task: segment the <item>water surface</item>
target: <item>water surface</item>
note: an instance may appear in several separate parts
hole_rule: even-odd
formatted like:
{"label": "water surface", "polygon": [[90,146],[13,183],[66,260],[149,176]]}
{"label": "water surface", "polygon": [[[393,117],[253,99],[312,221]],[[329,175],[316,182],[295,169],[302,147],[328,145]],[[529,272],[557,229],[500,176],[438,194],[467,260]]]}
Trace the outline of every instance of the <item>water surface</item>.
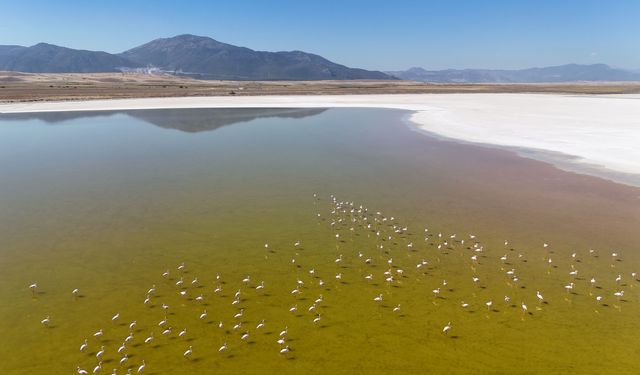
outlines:
{"label": "water surface", "polygon": [[[640,190],[591,177],[560,171],[547,164],[518,157],[511,152],[449,142],[418,134],[405,122],[406,112],[368,109],[269,109],[251,110],[189,109],[13,115],[0,117],[0,331],[0,373],[9,374],[73,373],[78,365],[90,372],[98,362],[95,355],[103,345],[102,372],[134,370],[145,360],[145,373],[381,373],[633,373],[639,369],[639,283],[631,274],[639,271]],[[123,351],[130,358],[121,366],[118,349],[131,331],[134,335]],[[156,285],[148,306],[143,303],[151,286]],[[286,326],[285,346],[276,342]],[[83,354],[78,349],[86,338],[90,344]],[[232,304],[236,290],[241,290],[239,304]],[[186,360],[182,354],[191,346],[194,353]],[[453,329],[446,335],[441,331],[450,321]],[[101,328],[105,334],[100,340],[92,335]],[[49,328],[39,322],[50,315]],[[38,283],[35,295],[27,286]],[[142,342],[153,332],[150,344]],[[255,328],[264,318],[265,328]],[[279,353],[288,344],[290,353]],[[182,277],[184,287],[174,285]]]}

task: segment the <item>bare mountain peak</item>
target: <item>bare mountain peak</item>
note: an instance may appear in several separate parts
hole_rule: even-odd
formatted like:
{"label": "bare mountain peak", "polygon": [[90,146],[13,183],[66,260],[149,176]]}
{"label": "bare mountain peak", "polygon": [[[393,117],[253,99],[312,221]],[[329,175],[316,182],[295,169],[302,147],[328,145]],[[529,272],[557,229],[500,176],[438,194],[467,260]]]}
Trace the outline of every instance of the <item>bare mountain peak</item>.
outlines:
{"label": "bare mountain peak", "polygon": [[300,51],[283,51],[279,52],[257,51],[220,42],[207,37],[185,34],[169,38],[157,39],[124,52],[119,56],[143,65],[152,65],[162,70],[204,79],[257,80],[300,80],[396,79],[381,72],[350,68],[330,61],[320,56]]}
{"label": "bare mountain peak", "polygon": [[150,66],[169,73],[205,79],[256,80],[341,80],[364,79],[397,79],[381,72],[350,68],[330,61],[320,56],[300,51],[285,51],[279,52],[257,51],[224,43],[208,37],[189,34],[184,34],[171,37],[156,39],[119,54],[111,54],[99,51],[78,50],[46,43],[39,43],[30,47],[14,46],[0,46],[0,70],[30,72],[111,72],[127,68],[145,68]]}
{"label": "bare mountain peak", "polygon": [[172,37],[164,38],[159,38],[135,48],[147,46],[148,47],[152,46],[162,48],[180,48],[184,49],[195,48],[220,48],[231,47],[231,45],[223,43],[209,37],[200,36],[189,34],[183,34]]}

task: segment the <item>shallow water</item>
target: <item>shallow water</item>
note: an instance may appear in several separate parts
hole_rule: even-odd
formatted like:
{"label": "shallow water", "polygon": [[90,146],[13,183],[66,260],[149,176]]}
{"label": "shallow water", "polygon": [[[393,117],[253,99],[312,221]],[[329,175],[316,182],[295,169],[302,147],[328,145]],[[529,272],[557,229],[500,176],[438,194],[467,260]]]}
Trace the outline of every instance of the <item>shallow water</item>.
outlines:
{"label": "shallow water", "polygon": [[[369,109],[289,110],[197,110],[191,109],[0,116],[0,333],[0,372],[4,374],[74,373],[77,365],[90,372],[98,363],[95,355],[103,345],[102,373],[135,371],[144,359],[147,374],[268,372],[291,373],[633,373],[639,370],[640,284],[630,273],[640,271],[637,229],[640,222],[640,190],[570,173],[503,151],[442,141],[419,134],[404,122],[407,112]],[[134,335],[121,354],[116,352],[131,331]],[[285,345],[276,342],[286,326]],[[83,354],[78,349],[86,338],[89,345]],[[182,354],[191,346],[194,352],[186,359]],[[105,334],[99,339],[92,335],[101,328]],[[308,310],[322,294],[315,312]],[[49,328],[39,322],[50,315]],[[240,288],[240,303],[231,304]],[[442,330],[450,321],[452,329],[445,335]],[[152,285],[156,291],[143,303]],[[573,292],[563,288],[573,281]],[[121,366],[123,352],[130,358]],[[38,283],[34,294],[27,286]],[[389,269],[394,281],[385,281]],[[288,344],[290,353],[278,352]],[[266,326],[255,329],[263,318]],[[182,277],[184,287],[174,285]],[[243,308],[243,317],[233,318]],[[228,350],[217,351],[226,342]]]}

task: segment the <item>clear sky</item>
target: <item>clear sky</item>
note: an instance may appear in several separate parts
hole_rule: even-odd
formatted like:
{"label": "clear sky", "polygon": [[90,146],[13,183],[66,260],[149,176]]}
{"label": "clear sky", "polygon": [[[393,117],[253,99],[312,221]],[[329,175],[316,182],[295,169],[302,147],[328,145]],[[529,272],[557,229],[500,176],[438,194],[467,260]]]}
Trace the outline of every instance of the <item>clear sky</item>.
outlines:
{"label": "clear sky", "polygon": [[253,0],[168,1],[78,0],[0,0],[0,44],[32,45],[40,41],[75,48],[120,52],[159,37],[166,37],[187,33],[208,36],[220,41],[259,50],[301,50],[318,54],[336,62],[350,66],[381,70],[399,70],[414,66],[432,69],[455,68],[520,68],[575,63],[606,63],[617,67],[640,69],[640,0],[469,0],[465,1],[353,0]]}

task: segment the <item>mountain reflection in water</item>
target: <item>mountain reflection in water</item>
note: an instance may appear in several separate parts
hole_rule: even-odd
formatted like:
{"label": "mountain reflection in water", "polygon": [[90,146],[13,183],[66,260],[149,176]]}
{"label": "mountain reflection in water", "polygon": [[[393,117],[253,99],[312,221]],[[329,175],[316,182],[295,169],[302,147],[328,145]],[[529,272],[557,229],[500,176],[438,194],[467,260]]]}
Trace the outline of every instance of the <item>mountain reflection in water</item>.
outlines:
{"label": "mountain reflection in water", "polygon": [[0,120],[39,120],[51,124],[58,124],[73,120],[100,117],[109,117],[118,114],[124,114],[162,128],[169,129],[174,129],[185,132],[192,133],[215,130],[221,127],[238,123],[251,121],[260,118],[302,118],[317,115],[327,110],[323,108],[212,108],[185,108],[181,109],[152,109],[109,111],[46,112],[7,114],[0,114]]}

